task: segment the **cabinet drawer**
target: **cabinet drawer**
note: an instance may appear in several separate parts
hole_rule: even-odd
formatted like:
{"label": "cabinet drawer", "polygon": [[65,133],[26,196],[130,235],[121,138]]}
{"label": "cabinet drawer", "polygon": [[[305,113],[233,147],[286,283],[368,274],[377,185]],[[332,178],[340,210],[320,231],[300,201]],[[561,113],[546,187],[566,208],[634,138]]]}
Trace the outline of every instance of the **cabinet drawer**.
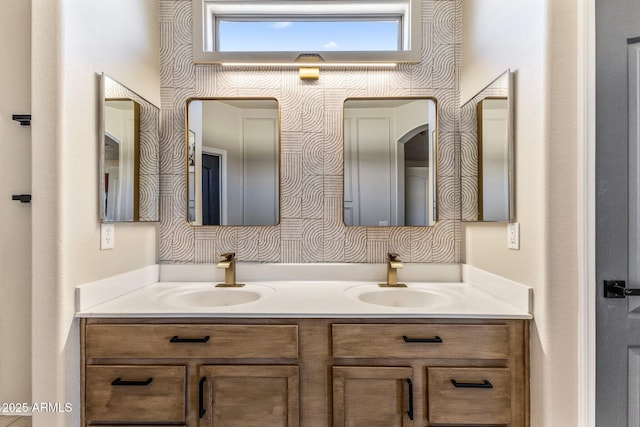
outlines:
{"label": "cabinet drawer", "polygon": [[474,425],[491,424],[510,424],[512,420],[511,413],[511,374],[509,368],[427,368],[428,384],[428,419],[431,424],[469,424]]}
{"label": "cabinet drawer", "polygon": [[132,423],[143,422],[185,422],[185,392],[186,370],[185,366],[103,366],[97,365],[86,367],[85,392],[86,417],[88,421],[93,423],[124,422]]}
{"label": "cabinet drawer", "polygon": [[153,325],[101,325],[87,325],[85,343],[87,358],[157,358],[165,359],[176,358],[298,358],[298,325],[173,325],[169,324]]}
{"label": "cabinet drawer", "polygon": [[334,324],[332,328],[333,348],[333,356],[344,358],[402,358],[507,359],[509,352],[509,328],[505,325],[424,324]]}

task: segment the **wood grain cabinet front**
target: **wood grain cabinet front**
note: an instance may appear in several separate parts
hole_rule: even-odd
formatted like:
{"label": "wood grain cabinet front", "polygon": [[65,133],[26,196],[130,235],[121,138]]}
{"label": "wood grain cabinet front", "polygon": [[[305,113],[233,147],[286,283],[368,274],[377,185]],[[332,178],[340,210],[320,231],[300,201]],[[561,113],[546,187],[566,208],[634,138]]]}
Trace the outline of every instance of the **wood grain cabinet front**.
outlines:
{"label": "wood grain cabinet front", "polygon": [[199,370],[199,427],[229,426],[248,427],[254,426],[269,427],[299,427],[299,366],[247,365],[222,365],[220,366],[201,366]]}
{"label": "wood grain cabinet front", "polygon": [[413,425],[414,416],[413,379],[413,369],[409,367],[333,367],[333,427],[365,426],[370,427],[405,427]]}
{"label": "wood grain cabinet front", "polygon": [[86,417],[89,424],[103,424],[113,422],[137,423],[142,422],[184,422],[186,409],[185,405],[186,373],[184,366],[116,366],[90,366],[86,367],[85,388],[85,405]]}
{"label": "wood grain cabinet front", "polygon": [[341,319],[319,318],[285,319],[106,319],[92,318],[81,321],[82,357],[82,426],[227,427],[458,427],[470,426],[529,427],[528,378],[528,321],[511,319]]}
{"label": "wood grain cabinet front", "polygon": [[86,326],[86,357],[91,358],[159,358],[163,359],[172,358],[298,358],[298,332],[297,325],[236,325],[232,324],[216,325],[176,324],[99,324]]}
{"label": "wood grain cabinet front", "polygon": [[427,368],[428,386],[428,419],[430,423],[441,425],[459,425],[463,424],[482,425],[494,425],[509,424],[511,420],[511,371],[507,368]]}
{"label": "wood grain cabinet front", "polygon": [[509,328],[505,325],[443,324],[333,324],[333,356],[343,358],[411,358],[468,359],[504,359],[508,357],[510,350]]}

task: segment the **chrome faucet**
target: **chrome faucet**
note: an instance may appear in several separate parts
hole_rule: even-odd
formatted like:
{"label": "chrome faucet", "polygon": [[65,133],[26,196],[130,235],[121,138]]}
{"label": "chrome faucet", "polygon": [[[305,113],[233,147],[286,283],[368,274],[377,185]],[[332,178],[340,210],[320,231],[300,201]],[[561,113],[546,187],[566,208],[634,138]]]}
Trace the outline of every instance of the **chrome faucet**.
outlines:
{"label": "chrome faucet", "polygon": [[225,253],[221,254],[222,260],[217,263],[217,268],[225,269],[225,282],[217,284],[216,287],[241,287],[245,285],[236,283],[236,278],[235,263],[236,265],[235,253]]}
{"label": "chrome faucet", "polygon": [[402,260],[398,259],[399,255],[394,253],[387,253],[387,282],[379,284],[378,286],[383,287],[407,287],[405,284],[397,283],[397,269],[403,268]]}

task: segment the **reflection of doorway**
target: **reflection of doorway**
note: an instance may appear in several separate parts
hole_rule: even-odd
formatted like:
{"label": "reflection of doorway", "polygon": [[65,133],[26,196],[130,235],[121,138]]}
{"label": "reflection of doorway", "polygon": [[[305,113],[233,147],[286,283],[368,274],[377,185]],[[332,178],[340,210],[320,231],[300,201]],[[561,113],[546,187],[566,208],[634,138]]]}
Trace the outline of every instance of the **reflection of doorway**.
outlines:
{"label": "reflection of doorway", "polygon": [[398,149],[397,164],[398,178],[397,182],[398,188],[398,213],[399,225],[414,226],[424,226],[429,225],[429,212],[430,196],[429,187],[430,169],[429,165],[431,152],[429,138],[429,125],[422,125],[411,130],[398,139]]}
{"label": "reflection of doorway", "polygon": [[202,225],[221,225],[220,197],[221,193],[221,157],[217,154],[210,154],[202,153]]}

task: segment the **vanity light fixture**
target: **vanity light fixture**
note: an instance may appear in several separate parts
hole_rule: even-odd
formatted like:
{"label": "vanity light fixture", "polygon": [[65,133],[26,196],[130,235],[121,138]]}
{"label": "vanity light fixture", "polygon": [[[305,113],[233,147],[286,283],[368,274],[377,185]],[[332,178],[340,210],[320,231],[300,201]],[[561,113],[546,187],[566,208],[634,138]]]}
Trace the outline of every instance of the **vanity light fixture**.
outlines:
{"label": "vanity light fixture", "polygon": [[319,54],[303,54],[298,55],[295,61],[301,63],[309,64],[309,66],[304,66],[299,68],[299,76],[301,80],[319,80],[320,70],[317,65],[325,61],[322,58]]}
{"label": "vanity light fixture", "polygon": [[[315,67],[322,68],[344,68],[355,67],[378,68],[395,68],[398,64],[394,62],[367,63],[365,62],[360,63],[356,62],[324,62],[320,63],[314,64]],[[220,64],[227,67],[271,67],[294,68],[300,68],[301,64],[293,62],[263,62],[259,63],[253,62],[224,62]]]}
{"label": "vanity light fixture", "polygon": [[365,62],[361,63],[355,62],[351,63],[345,62],[325,62],[321,55],[314,53],[302,53],[296,58],[294,62],[273,62],[255,63],[251,62],[247,63],[239,62],[223,62],[222,65],[229,67],[266,67],[264,66],[275,67],[292,68],[296,67],[299,68],[299,75],[301,80],[319,80],[320,68],[326,68],[330,67],[335,68],[365,67],[380,68],[393,68],[397,66],[397,63],[391,62],[387,63],[383,62],[367,63]]}

